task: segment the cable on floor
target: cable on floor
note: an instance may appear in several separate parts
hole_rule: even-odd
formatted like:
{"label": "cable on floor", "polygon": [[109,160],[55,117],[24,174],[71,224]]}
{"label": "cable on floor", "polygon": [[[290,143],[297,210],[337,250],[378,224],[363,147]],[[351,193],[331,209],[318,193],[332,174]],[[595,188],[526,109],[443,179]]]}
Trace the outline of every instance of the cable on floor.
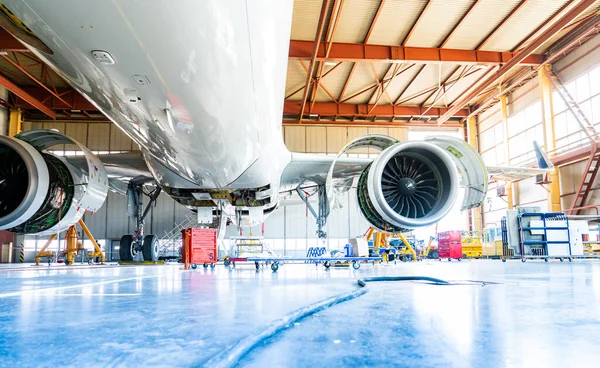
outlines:
{"label": "cable on floor", "polygon": [[315,303],[300,308],[271,323],[258,333],[250,335],[240,340],[233,345],[224,349],[208,361],[204,363],[204,366],[216,367],[221,368],[237,366],[243,357],[255,348],[285,330],[292,326],[297,322],[309,316],[338,304],[351,300],[367,293],[366,286],[368,282],[401,281],[424,281],[438,285],[454,285],[451,283],[441,279],[423,276],[382,276],[380,277],[369,277],[356,280],[360,288],[350,292],[331,297]]}

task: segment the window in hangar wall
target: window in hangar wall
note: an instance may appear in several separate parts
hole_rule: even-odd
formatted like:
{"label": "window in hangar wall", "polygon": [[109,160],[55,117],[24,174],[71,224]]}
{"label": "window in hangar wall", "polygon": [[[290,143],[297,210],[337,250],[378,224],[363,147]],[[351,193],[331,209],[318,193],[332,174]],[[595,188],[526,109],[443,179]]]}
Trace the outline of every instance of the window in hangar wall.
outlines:
{"label": "window in hangar wall", "polygon": [[537,141],[543,148],[544,144],[544,131],[542,121],[542,102],[538,100],[519,112],[515,113],[508,117],[508,140],[510,160],[511,165],[519,164],[535,157],[532,141]]}
{"label": "window in hangar wall", "polygon": [[[599,131],[600,129],[600,65],[596,67],[582,74],[565,84],[569,92],[580,105],[583,111]],[[587,139],[585,134],[580,127],[575,118],[564,103],[558,92],[553,91],[553,101],[555,117],[555,131],[557,143],[557,147],[564,147],[572,149],[587,144]]]}

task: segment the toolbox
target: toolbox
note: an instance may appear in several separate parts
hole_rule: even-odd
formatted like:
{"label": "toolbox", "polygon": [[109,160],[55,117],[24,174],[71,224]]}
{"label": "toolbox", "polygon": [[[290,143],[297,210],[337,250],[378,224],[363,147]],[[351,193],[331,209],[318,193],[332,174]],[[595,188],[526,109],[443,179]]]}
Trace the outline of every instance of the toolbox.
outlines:
{"label": "toolbox", "polygon": [[182,245],[182,260],[186,265],[190,265],[193,270],[199,265],[203,265],[204,268],[214,268],[217,261],[218,261],[217,242],[217,229],[191,228],[182,231],[182,236],[183,240]]}

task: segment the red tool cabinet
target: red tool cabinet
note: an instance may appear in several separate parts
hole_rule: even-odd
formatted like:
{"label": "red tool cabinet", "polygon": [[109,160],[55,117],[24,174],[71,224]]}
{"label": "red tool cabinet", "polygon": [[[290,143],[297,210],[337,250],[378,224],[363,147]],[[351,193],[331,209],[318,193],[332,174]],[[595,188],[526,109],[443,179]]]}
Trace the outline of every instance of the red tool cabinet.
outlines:
{"label": "red tool cabinet", "polygon": [[214,268],[218,259],[217,236],[217,229],[190,228],[182,231],[182,236],[183,240],[182,245],[182,260],[186,265],[186,269],[189,264],[193,270],[199,265],[203,265],[205,269],[209,267]]}

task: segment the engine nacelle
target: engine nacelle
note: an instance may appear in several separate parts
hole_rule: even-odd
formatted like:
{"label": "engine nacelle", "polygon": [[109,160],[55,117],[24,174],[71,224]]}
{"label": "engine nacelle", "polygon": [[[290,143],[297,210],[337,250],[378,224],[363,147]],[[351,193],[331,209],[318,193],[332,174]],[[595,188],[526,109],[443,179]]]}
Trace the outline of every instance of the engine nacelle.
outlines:
{"label": "engine nacelle", "polygon": [[[106,199],[108,188],[108,180],[106,172],[101,162],[92,152],[76,141],[56,131],[36,130],[22,133],[14,138],[0,135],[0,230],[7,230],[18,233],[37,234],[55,233],[60,230],[64,230],[78,221],[85,212],[95,212],[100,208]],[[58,144],[77,145],[86,158],[87,167],[75,167],[66,160],[43,150]]]}
{"label": "engine nacelle", "polygon": [[458,193],[459,181],[456,165],[448,152],[435,144],[422,141],[410,141],[395,144],[384,150],[363,172],[359,179],[357,190],[359,206],[363,214],[370,223],[381,230],[392,232],[402,232],[436,223],[449,212],[455,202]]}

